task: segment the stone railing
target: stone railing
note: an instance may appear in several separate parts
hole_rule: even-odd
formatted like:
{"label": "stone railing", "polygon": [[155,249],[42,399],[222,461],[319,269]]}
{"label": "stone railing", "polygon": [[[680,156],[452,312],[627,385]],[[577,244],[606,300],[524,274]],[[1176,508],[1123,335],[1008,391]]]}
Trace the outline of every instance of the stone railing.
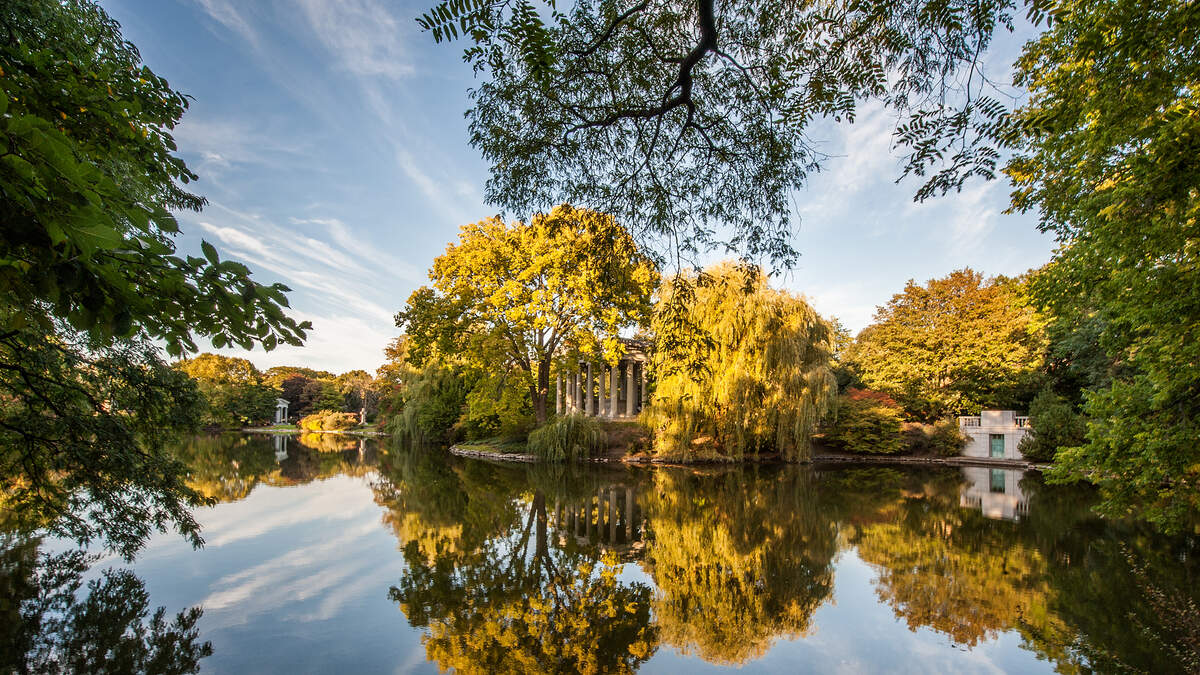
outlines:
{"label": "stone railing", "polygon": [[960,428],[963,427],[977,427],[981,426],[981,416],[960,416],[958,419]]}
{"label": "stone railing", "polygon": [[1015,425],[1020,428],[1029,428],[1029,416],[1015,416],[1014,421]]}

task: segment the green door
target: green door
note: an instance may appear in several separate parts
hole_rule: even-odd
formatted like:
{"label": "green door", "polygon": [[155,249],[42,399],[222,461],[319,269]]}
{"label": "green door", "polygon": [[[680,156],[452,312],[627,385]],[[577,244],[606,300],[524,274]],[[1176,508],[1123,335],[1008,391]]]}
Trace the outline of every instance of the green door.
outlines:
{"label": "green door", "polygon": [[990,456],[993,458],[1003,458],[1005,455],[1005,438],[1003,434],[990,434]]}

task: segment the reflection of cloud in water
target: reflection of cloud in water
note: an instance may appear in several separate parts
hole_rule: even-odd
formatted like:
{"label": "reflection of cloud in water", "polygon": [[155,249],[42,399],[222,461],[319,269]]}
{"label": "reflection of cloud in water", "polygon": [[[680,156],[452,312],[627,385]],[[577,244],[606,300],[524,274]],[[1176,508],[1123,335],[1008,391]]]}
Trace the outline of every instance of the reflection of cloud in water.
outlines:
{"label": "reflection of cloud in water", "polygon": [[210,511],[203,511],[197,514],[206,535],[206,548],[217,548],[234,542],[256,538],[272,530],[308,521],[351,520],[379,511],[372,499],[367,479],[339,478],[311,484],[301,491],[285,488],[268,489],[262,488],[254,493],[253,498],[235,504],[219,505]]}
{"label": "reflection of cloud in water", "polygon": [[[351,545],[377,529],[376,523],[364,523],[344,532],[340,535],[312,545],[287,551],[273,558],[217,580],[213,584],[214,591],[202,603],[207,609],[215,611],[238,605],[244,610],[245,604],[257,601],[257,611],[277,608],[295,601],[309,599],[347,578],[365,564],[360,560],[349,559],[343,562]],[[316,576],[306,575],[316,567],[322,571]]]}

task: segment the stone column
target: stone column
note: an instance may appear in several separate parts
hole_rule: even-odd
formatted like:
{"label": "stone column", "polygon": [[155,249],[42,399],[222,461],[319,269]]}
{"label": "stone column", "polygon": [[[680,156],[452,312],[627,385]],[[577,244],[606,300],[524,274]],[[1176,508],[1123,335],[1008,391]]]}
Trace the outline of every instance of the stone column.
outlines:
{"label": "stone column", "polygon": [[607,402],[607,387],[606,380],[608,369],[607,364],[601,363],[597,377],[597,387],[598,391],[597,398],[597,408],[596,412],[597,416],[605,416],[607,413],[608,400]]}
{"label": "stone column", "polygon": [[634,378],[635,362],[629,360],[626,365],[626,407],[625,414],[629,417],[633,417],[635,413],[635,382]]}
{"label": "stone column", "polygon": [[619,363],[610,367],[610,381],[609,385],[610,395],[610,406],[608,412],[608,417],[615,420],[618,416],[619,388],[618,386],[620,377]]}
{"label": "stone column", "polygon": [[639,378],[639,386],[640,404],[639,409],[644,409],[648,401],[646,387],[646,373],[645,375],[646,362],[638,362]]}
{"label": "stone column", "polygon": [[575,386],[573,391],[575,399],[574,406],[574,412],[581,412],[583,408],[583,395],[584,377],[582,369],[582,364],[579,364],[579,370],[576,374],[575,382]]}
{"label": "stone column", "polygon": [[556,380],[556,414],[561,415],[564,413],[563,407],[564,404],[563,397],[564,379],[563,374],[559,373]]}
{"label": "stone column", "polygon": [[588,415],[595,415],[594,405],[595,405],[593,394],[594,392],[594,377],[592,364],[589,362],[587,365],[587,370],[584,401],[584,412]]}

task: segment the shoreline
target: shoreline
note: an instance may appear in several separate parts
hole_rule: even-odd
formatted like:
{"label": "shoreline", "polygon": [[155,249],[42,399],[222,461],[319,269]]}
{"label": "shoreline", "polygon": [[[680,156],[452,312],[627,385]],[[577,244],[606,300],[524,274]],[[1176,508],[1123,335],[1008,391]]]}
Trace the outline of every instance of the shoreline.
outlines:
{"label": "shoreline", "polygon": [[371,436],[387,436],[388,434],[379,431],[369,430],[320,430],[316,431],[298,428],[287,429],[285,428],[243,428],[239,431],[246,433],[273,434],[297,434],[314,433],[348,435]]}
{"label": "shoreline", "polygon": [[[811,465],[826,464],[860,464],[864,463],[936,465],[947,466],[969,466],[1032,470],[1041,471],[1046,465],[1026,460],[980,458],[956,456],[952,457],[853,455],[837,455],[823,454],[813,456],[807,460],[794,463]],[[651,465],[685,467],[708,465],[720,465],[725,466],[776,463],[785,464],[790,463],[777,459],[746,460],[742,461],[704,460],[687,461],[676,459],[639,456],[627,457],[601,457],[577,460],[582,463],[618,463],[630,465]],[[463,457],[522,463],[536,463],[544,461],[534,455],[526,453],[506,453],[452,445],[448,450],[450,454]]]}

